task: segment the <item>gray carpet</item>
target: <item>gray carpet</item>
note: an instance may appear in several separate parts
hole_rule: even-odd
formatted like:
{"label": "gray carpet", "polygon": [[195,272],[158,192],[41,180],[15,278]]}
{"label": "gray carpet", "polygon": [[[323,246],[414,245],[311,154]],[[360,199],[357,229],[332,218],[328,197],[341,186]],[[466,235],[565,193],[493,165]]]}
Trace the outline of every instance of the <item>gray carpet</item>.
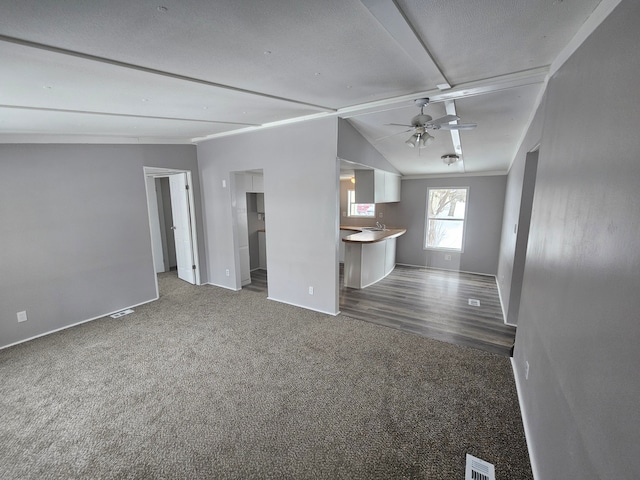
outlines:
{"label": "gray carpet", "polygon": [[210,286],[194,287],[176,279],[174,274],[161,274],[161,300],[136,308],[135,313],[118,319],[104,318],[0,351],[0,476],[4,479],[72,479],[76,478],[267,479],[399,479],[404,478],[463,479],[466,452],[495,464],[498,479],[532,479],[510,362],[507,358],[469,348],[447,344],[345,317],[332,317],[267,300],[261,292],[233,292]]}

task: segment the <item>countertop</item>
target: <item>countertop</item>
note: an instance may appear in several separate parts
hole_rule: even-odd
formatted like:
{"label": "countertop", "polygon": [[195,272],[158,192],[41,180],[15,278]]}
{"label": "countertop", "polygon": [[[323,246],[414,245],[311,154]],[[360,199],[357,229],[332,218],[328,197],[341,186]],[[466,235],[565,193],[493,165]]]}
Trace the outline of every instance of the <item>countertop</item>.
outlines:
{"label": "countertop", "polygon": [[366,230],[366,227],[358,227],[341,225],[340,230],[352,230],[356,233],[343,238],[342,241],[348,243],[374,243],[383,241],[392,238],[398,237],[406,233],[406,229],[400,228],[386,228],[385,230],[377,231]]}

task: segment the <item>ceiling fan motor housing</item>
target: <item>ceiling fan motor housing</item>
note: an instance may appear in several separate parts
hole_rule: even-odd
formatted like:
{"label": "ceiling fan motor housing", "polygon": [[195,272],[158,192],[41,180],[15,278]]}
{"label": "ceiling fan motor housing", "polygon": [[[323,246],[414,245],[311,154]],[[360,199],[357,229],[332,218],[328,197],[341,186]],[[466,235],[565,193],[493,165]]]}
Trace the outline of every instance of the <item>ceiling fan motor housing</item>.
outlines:
{"label": "ceiling fan motor housing", "polygon": [[432,118],[430,115],[420,114],[415,116],[414,116],[411,121],[411,125],[415,127],[422,126],[426,125],[426,124],[432,120]]}

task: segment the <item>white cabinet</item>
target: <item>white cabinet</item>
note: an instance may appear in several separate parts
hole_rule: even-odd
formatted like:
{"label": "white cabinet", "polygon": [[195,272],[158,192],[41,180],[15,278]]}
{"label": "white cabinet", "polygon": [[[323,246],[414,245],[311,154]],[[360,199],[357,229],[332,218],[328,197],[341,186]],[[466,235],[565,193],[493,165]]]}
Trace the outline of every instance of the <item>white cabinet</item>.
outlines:
{"label": "white cabinet", "polygon": [[247,192],[264,193],[264,176],[261,174],[251,173],[247,173]]}
{"label": "white cabinet", "polygon": [[386,176],[384,171],[380,170],[374,170],[374,197],[375,203],[386,203],[385,188],[385,182]]}
{"label": "white cabinet", "polygon": [[355,199],[356,203],[387,203],[400,201],[400,176],[380,170],[355,170]]}
{"label": "white cabinet", "polygon": [[384,194],[385,202],[400,202],[401,180],[400,176],[388,172],[384,172],[385,173]]}

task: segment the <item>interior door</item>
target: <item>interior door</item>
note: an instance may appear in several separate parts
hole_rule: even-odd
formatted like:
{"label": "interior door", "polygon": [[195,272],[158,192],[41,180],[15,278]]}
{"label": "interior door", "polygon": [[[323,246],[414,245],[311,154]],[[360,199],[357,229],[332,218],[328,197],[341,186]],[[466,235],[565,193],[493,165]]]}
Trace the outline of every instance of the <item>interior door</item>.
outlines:
{"label": "interior door", "polygon": [[190,214],[186,176],[185,172],[169,176],[170,188],[171,204],[173,219],[173,224],[172,228],[174,234],[178,277],[192,284],[195,284],[195,275],[193,249],[191,237]]}

